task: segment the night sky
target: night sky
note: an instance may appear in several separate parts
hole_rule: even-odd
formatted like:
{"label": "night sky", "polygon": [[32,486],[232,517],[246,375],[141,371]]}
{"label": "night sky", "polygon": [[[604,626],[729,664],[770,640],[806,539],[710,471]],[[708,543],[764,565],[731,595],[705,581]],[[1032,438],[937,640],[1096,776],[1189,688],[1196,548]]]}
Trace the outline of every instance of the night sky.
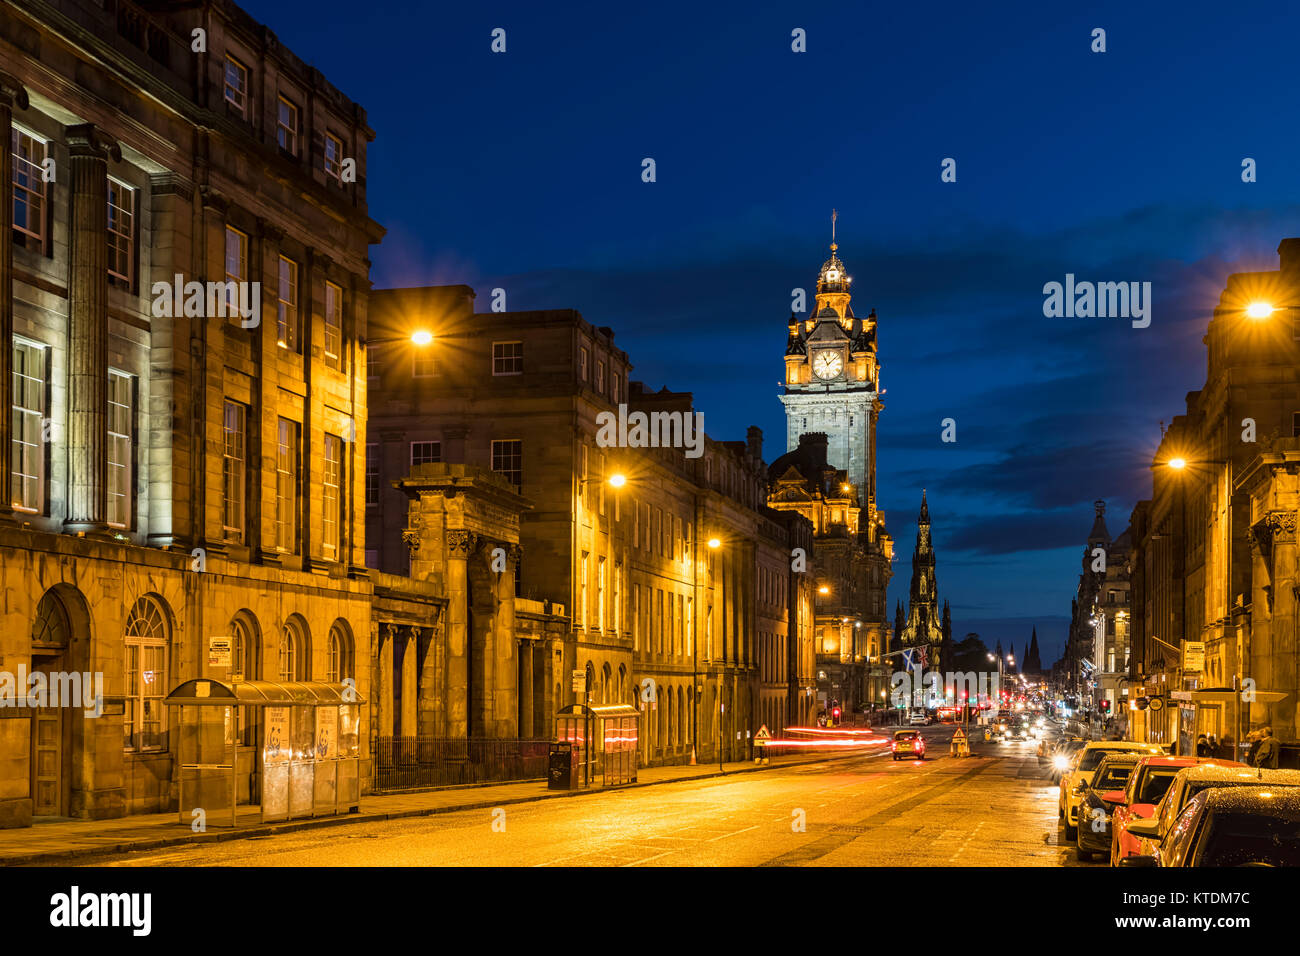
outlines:
{"label": "night sky", "polygon": [[[1300,232],[1300,128],[1292,107],[1300,16],[1285,4],[1091,3],[1086,11],[1061,4],[691,4],[613,5],[368,3],[316,0],[244,0],[243,6],[366,110],[377,137],[369,151],[369,211],[389,232],[373,253],[376,286],[468,282],[486,311],[492,287],[506,288],[509,309],[576,307],[593,324],[611,326],[645,383],[692,391],[712,437],[739,440],[750,423],[764,429],[768,460],[785,451],[779,387],[792,288],[812,289],[830,239],[830,209],[838,209],[839,253],[854,281],[856,314],[877,308],[884,402],[878,444],[878,492],[898,554],[889,604],[906,599],[921,487],[928,489],[937,546],[939,595],[951,600],[956,638],[971,630],[1019,649],[1037,623],[1045,664],[1059,656],[1095,498],[1107,500],[1110,532],[1120,534],[1135,500],[1150,492],[1147,464],[1166,423],[1205,378],[1204,328],[1229,272],[1276,268],[1276,243]],[[1071,274],[1093,281],[1151,281],[1154,301],[1150,328],[1136,330],[1124,319],[1043,318],[1043,285]],[[489,52],[493,27],[508,31],[505,55]],[[957,183],[939,181],[944,157],[957,159]],[[940,442],[940,421],[957,420],[957,443]],[[808,53],[790,52],[793,28],[806,29]],[[656,159],[658,182],[641,182],[642,158]],[[1242,158],[1257,160],[1258,182],[1242,183]],[[1093,28],[1105,28],[1107,53],[1091,53]]]}

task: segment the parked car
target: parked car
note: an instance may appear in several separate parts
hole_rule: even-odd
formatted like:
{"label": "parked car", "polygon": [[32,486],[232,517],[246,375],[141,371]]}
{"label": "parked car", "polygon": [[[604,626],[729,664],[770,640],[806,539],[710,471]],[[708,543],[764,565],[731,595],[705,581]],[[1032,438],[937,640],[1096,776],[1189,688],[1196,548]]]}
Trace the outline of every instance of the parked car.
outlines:
{"label": "parked car", "polygon": [[1104,756],[1090,780],[1085,784],[1079,805],[1076,832],[1076,858],[1082,861],[1091,860],[1095,854],[1108,854],[1111,846],[1111,819],[1113,807],[1123,798],[1123,789],[1135,767],[1142,758],[1139,754],[1113,753]]}
{"label": "parked car", "polygon": [[1135,741],[1090,741],[1076,754],[1070,767],[1059,779],[1059,815],[1064,822],[1066,839],[1073,842],[1076,838],[1077,812],[1082,793],[1102,759],[1109,753],[1132,753],[1158,755],[1164,753],[1159,745]]}
{"label": "parked car", "polygon": [[910,730],[900,730],[895,733],[892,745],[893,757],[895,761],[912,757],[922,760],[925,760],[925,740],[918,731]]}
{"label": "parked car", "polygon": [[922,711],[912,712],[909,718],[909,725],[916,726],[927,726],[932,722],[932,718],[926,713]]}
{"label": "parked car", "polygon": [[[1229,787],[1300,787],[1300,770],[1283,770],[1257,769],[1207,764],[1184,768],[1178,772],[1151,817],[1130,821],[1126,828],[1126,834],[1138,841],[1137,851],[1129,856],[1150,856],[1164,840],[1178,819],[1183,808],[1199,793],[1205,790]],[[1128,856],[1117,861],[1120,866]]]}
{"label": "parked car", "polygon": [[1300,867],[1300,789],[1293,787],[1229,787],[1209,787],[1198,793],[1187,803],[1153,853],[1124,858],[1121,866],[1201,867],[1252,866]]}
{"label": "parked car", "polygon": [[1152,756],[1139,759],[1119,800],[1115,801],[1111,824],[1110,864],[1116,867],[1122,858],[1138,854],[1140,839],[1128,833],[1128,824],[1133,821],[1152,817],[1159,802],[1164,796],[1179,771],[1186,768],[1201,765],[1240,767],[1244,765],[1229,761],[1210,758]]}

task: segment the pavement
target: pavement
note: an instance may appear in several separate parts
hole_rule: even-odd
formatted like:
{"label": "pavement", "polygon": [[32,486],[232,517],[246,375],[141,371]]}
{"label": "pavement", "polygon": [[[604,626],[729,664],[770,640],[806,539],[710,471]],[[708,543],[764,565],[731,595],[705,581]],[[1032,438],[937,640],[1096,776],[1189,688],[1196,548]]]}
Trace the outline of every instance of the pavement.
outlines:
{"label": "pavement", "polygon": [[[273,836],[294,832],[498,807],[537,801],[591,797],[601,792],[598,788],[578,791],[548,791],[545,779],[497,784],[442,788],[362,796],[359,813],[245,826],[235,830],[213,828],[203,833],[192,832],[189,823],[180,823],[177,811],[95,821],[66,819],[39,822],[28,828],[0,829],[0,865],[74,864],[78,858],[174,846]],[[721,772],[717,764],[639,768],[637,783],[619,789],[634,789],[728,775],[760,773],[845,757],[841,754],[773,757],[767,765],[757,766],[751,761],[727,763]]]}
{"label": "pavement", "polygon": [[[34,864],[109,866],[823,866],[1080,866],[1057,821],[1057,791],[1038,766],[1033,742],[985,743],[975,735],[971,758],[948,757],[952,725],[924,728],[929,744],[927,759],[895,761],[879,744],[866,754],[828,758],[778,758],[765,768],[737,764],[721,777],[715,767],[644,768],[638,786],[571,794],[546,792],[541,782],[364,798],[362,814],[219,834],[191,834],[167,814],[133,842],[110,836],[89,844],[84,832],[72,855],[51,853],[49,845]],[[4,834],[0,834],[0,858],[8,857]]]}

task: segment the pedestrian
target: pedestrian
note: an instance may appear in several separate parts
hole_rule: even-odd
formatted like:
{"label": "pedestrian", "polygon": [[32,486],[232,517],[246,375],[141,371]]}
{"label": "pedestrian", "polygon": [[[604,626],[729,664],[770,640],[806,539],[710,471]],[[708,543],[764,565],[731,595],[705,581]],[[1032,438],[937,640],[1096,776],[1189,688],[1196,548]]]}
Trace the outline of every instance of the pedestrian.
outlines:
{"label": "pedestrian", "polygon": [[1220,744],[1216,734],[1210,733],[1207,737],[1207,742],[1209,750],[1209,756],[1213,758],[1218,756],[1219,752]]}
{"label": "pedestrian", "polygon": [[1247,739],[1249,746],[1245,761],[1248,766],[1256,766],[1256,756],[1261,746],[1261,735],[1260,731],[1252,731],[1248,734]]}
{"label": "pedestrian", "polygon": [[1265,726],[1262,730],[1258,749],[1255,754],[1253,765],[1258,768],[1277,769],[1279,764],[1280,752],[1280,743],[1274,735],[1271,726]]}
{"label": "pedestrian", "polygon": [[1198,736],[1196,746],[1196,756],[1199,758],[1208,758],[1211,754],[1207,735],[1202,734]]}

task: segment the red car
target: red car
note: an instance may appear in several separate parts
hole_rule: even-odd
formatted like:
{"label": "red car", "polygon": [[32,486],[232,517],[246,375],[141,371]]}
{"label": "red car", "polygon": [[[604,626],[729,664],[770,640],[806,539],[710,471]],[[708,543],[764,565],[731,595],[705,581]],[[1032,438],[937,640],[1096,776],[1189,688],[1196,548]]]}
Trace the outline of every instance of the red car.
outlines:
{"label": "red car", "polygon": [[1114,806],[1111,819],[1112,840],[1110,864],[1117,867],[1121,859],[1139,854],[1140,838],[1128,833],[1127,827],[1132,820],[1150,818],[1178,772],[1184,768],[1204,764],[1234,767],[1243,765],[1233,761],[1209,758],[1152,756],[1142,758],[1134,768],[1124,790],[1102,793],[1102,799]]}

